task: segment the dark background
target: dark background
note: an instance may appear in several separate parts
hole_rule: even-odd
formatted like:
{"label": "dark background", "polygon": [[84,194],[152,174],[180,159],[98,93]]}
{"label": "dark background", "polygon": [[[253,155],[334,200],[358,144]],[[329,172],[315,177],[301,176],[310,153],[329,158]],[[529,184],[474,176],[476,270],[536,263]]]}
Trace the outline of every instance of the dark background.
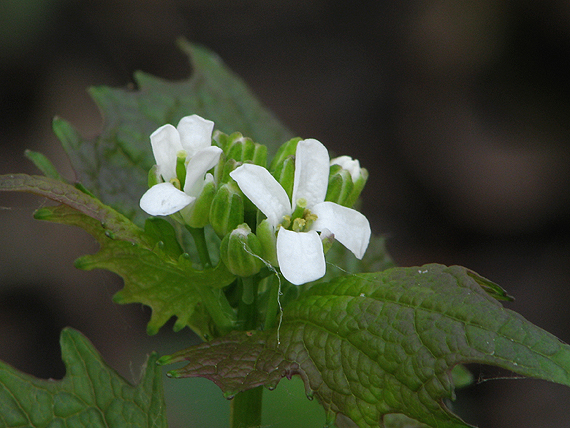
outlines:
{"label": "dark background", "polygon": [[[570,341],[570,227],[570,79],[570,3],[565,0],[521,1],[481,0],[378,1],[344,2],[285,0],[230,1],[72,0],[0,0],[0,173],[37,171],[22,155],[25,147],[44,152],[69,178],[73,174],[50,126],[53,115],[63,116],[89,137],[97,134],[103,121],[85,89],[92,85],[127,86],[138,69],[169,79],[185,79],[191,72],[186,57],[177,50],[175,40],[182,35],[217,52],[283,122],[300,136],[318,138],[334,152],[357,157],[370,173],[363,210],[376,232],[387,235],[390,254],[403,266],[434,262],[464,265],[499,283],[518,299],[506,305],[566,341]],[[60,329],[68,324],[87,334],[113,368],[130,378],[151,348],[172,353],[185,333],[174,335],[166,326],[157,337],[147,338],[144,333],[149,311],[136,305],[121,307],[111,304],[111,295],[122,286],[119,280],[106,272],[82,272],[72,268],[75,257],[97,250],[94,240],[77,229],[34,221],[30,214],[45,202],[28,195],[1,194],[0,211],[0,358],[27,372],[43,377],[61,377],[64,373],[57,344]],[[533,380],[496,380],[479,384],[460,394],[466,420],[487,428],[530,427],[570,427],[568,388]],[[487,379],[503,375],[492,368],[483,368],[481,375]]]}

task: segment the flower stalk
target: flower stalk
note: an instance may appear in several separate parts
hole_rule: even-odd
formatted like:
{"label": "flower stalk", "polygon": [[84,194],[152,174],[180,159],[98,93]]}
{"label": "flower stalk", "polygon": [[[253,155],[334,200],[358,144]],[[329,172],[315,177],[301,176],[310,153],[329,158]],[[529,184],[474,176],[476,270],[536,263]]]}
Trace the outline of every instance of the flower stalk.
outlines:
{"label": "flower stalk", "polygon": [[205,235],[204,228],[194,228],[187,225],[186,224],[185,228],[189,231],[193,238],[203,269],[207,269],[212,268],[212,264],[211,260],[207,246]]}

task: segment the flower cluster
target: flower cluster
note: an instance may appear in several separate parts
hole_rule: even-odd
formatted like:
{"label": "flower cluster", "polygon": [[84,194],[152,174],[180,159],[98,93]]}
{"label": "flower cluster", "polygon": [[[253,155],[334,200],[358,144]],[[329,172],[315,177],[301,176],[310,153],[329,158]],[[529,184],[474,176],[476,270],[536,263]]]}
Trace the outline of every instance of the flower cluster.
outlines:
{"label": "flower cluster", "polygon": [[[221,147],[212,144],[213,123],[195,115],[182,119],[177,128],[167,124],[154,132],[150,138],[157,166],[151,170],[149,181],[151,187],[141,198],[140,207],[150,215],[171,215],[180,222],[192,221],[188,214],[209,183],[217,190],[210,200],[209,215],[212,225],[222,239],[222,259],[235,274],[245,276],[257,273],[262,266],[258,261],[262,259],[279,268],[285,279],[297,285],[320,279],[326,272],[325,251],[335,239],[360,259],[364,256],[372,232],[365,216],[351,208],[361,191],[368,174],[357,161],[345,156],[330,160],[327,149],[316,139],[295,139],[283,145],[270,168],[265,167],[267,149],[236,133],[229,136],[218,132],[214,138]],[[255,257],[256,261],[243,262],[231,243],[235,241],[250,256]],[[259,215],[247,217],[255,223],[247,225],[245,214],[253,208],[260,211],[266,217],[259,221]],[[208,172],[214,168],[220,172],[215,176]]]}

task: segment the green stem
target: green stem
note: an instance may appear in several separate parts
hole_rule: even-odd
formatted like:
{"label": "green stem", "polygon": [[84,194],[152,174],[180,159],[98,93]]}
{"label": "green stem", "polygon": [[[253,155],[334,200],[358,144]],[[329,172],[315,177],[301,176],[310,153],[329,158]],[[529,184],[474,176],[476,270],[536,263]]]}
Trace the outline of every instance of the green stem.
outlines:
{"label": "green stem", "polygon": [[241,297],[238,306],[237,316],[238,322],[238,329],[243,331],[255,329],[257,325],[257,306],[256,302],[257,296],[259,278],[255,275],[250,277],[242,277],[238,279],[240,288],[240,295]]}
{"label": "green stem", "polygon": [[207,246],[205,237],[204,228],[194,228],[186,225],[186,229],[190,232],[194,240],[198,253],[201,263],[204,269],[212,268],[212,263],[209,254]]}
{"label": "green stem", "polygon": [[[261,426],[262,396],[264,387],[260,386],[249,390],[238,393],[231,402],[230,419],[230,428],[257,428]],[[259,278],[256,274],[255,276],[244,278],[239,278],[240,296],[237,315],[239,330],[251,330],[257,328],[257,298]]]}
{"label": "green stem", "polygon": [[260,386],[237,394],[231,402],[230,413],[230,428],[259,428],[261,425],[262,401],[263,387]]}
{"label": "green stem", "polygon": [[268,330],[274,327],[276,323],[277,318],[277,314],[281,309],[279,302],[280,282],[275,280],[275,276],[271,276],[266,279],[269,281],[270,292],[268,301],[267,305],[265,322],[262,330]]}

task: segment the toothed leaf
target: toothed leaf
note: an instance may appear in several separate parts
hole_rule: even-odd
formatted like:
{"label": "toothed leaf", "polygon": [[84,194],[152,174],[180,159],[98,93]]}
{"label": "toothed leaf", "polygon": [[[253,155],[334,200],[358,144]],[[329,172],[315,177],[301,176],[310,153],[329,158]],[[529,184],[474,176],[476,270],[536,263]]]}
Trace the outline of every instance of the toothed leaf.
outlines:
{"label": "toothed leaf", "polygon": [[62,331],[61,336],[62,358],[66,367],[66,376],[60,381],[42,380],[20,372],[14,368],[0,361],[0,426],[8,428],[15,427],[79,427],[105,428],[109,427],[166,428],[167,424],[161,376],[161,370],[156,367],[157,354],[151,354],[137,386],[131,385],[106,364],[91,343],[77,331],[68,328]]}
{"label": "toothed leaf", "polygon": [[273,389],[282,378],[298,374],[304,379],[307,395],[317,397],[329,415],[345,414],[360,427],[379,427],[386,415],[401,414],[432,427],[457,428],[469,426],[445,407],[443,399],[454,399],[454,388],[451,372],[456,365],[464,363],[479,363],[499,366],[525,376],[542,379],[570,386],[570,347],[516,313],[506,309],[482,287],[480,277],[459,266],[448,267],[433,264],[420,267],[389,269],[383,272],[350,276],[316,285],[285,308],[281,327],[270,331],[238,332],[163,358],[158,362],[165,364],[187,360],[190,364],[169,374],[174,377],[205,377],[216,383],[228,397],[262,384]]}

